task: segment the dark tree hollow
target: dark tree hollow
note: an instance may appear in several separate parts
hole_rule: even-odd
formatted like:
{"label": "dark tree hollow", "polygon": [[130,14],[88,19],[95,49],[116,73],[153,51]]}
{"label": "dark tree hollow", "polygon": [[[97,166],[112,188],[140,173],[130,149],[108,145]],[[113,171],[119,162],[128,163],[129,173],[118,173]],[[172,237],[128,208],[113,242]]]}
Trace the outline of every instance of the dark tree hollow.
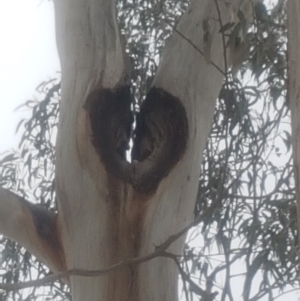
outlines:
{"label": "dark tree hollow", "polygon": [[[133,117],[130,90],[129,85],[111,90],[107,89],[96,90],[90,94],[86,102],[85,108],[89,114],[91,125],[91,138],[92,142],[108,172],[112,174],[118,178],[130,183],[137,192],[148,194],[154,192],[163,178],[167,176],[170,171],[176,164],[184,153],[188,138],[188,122],[185,110],[179,99],[160,88],[152,87],[148,93],[144,101],[136,118],[135,130],[133,132]],[[130,138],[132,140],[131,159],[129,163],[126,159],[126,153],[129,149]]]}

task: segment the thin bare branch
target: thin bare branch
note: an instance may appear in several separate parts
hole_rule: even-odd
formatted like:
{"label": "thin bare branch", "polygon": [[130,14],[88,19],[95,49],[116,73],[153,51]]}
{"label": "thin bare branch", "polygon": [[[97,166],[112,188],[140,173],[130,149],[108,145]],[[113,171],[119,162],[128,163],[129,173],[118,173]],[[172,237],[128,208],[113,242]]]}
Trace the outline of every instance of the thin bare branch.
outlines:
{"label": "thin bare branch", "polygon": [[[183,34],[169,23],[165,20],[164,21],[168,26],[172,27],[173,31],[175,32],[186,41],[199,53],[204,57],[204,52],[200,49],[189,39]],[[221,74],[225,76],[226,73],[215,63],[212,60],[211,63]]]}

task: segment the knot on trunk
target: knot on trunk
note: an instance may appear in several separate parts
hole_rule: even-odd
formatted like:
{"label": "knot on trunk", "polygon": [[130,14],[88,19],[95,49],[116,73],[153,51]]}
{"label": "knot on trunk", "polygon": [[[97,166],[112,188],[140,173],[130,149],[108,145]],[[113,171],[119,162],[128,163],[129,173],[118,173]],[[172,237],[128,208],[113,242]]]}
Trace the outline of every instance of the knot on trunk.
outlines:
{"label": "knot on trunk", "polygon": [[[131,183],[135,190],[141,193],[153,193],[162,179],[167,176],[170,171],[180,159],[184,152],[186,147],[188,136],[188,123],[185,110],[179,99],[178,99],[162,89],[153,87],[149,92],[141,107],[141,108],[134,121],[133,114],[130,87],[126,86],[121,88],[96,90],[89,95],[85,107],[89,114],[90,118],[92,134],[91,137],[92,142],[108,172],[125,181]],[[127,152],[131,149],[131,159]]]}

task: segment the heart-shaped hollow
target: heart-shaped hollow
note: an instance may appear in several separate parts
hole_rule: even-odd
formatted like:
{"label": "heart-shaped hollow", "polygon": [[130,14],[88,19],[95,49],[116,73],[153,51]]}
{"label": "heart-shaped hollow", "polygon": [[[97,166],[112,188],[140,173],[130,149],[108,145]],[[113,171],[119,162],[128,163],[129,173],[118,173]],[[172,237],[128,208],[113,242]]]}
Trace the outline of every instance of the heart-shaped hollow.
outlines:
{"label": "heart-shaped hollow", "polygon": [[[188,122],[185,110],[179,99],[160,88],[153,87],[148,93],[136,118],[135,132],[132,131],[133,121],[131,106],[130,86],[126,86],[112,90],[108,89],[97,90],[91,93],[88,98],[85,107],[89,114],[91,124],[92,136],[92,142],[108,172],[121,179],[131,184],[137,192],[147,194],[153,193],[157,188],[161,180],[168,175],[170,171],[180,159],[185,150],[188,138]],[[131,163],[126,160],[126,152],[129,148],[129,142],[132,137],[133,141]]]}

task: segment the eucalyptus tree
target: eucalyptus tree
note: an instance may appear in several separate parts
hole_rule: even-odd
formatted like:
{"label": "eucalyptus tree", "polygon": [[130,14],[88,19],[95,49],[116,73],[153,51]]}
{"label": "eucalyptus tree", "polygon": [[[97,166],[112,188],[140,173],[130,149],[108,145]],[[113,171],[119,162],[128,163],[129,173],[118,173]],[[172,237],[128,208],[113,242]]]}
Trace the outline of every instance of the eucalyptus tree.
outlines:
{"label": "eucalyptus tree", "polygon": [[[242,291],[244,300],[257,300],[289,285],[296,286],[295,267],[290,265],[296,261],[295,239],[294,190],[290,182],[292,163],[277,168],[269,158],[275,138],[279,136],[290,151],[290,133],[278,123],[285,122],[289,111],[283,99],[286,84],[284,4],[281,0],[269,12],[261,1],[195,1],[191,2],[119,1],[116,5],[113,1],[101,0],[77,1],[57,0],[55,4],[58,48],[62,67],[61,85],[57,82],[46,83],[40,87],[46,98],[37,104],[28,101],[27,106],[33,106],[33,116],[25,125],[20,155],[10,154],[2,160],[2,182],[6,189],[1,189],[1,232],[24,246],[53,271],[55,275],[27,285],[37,285],[63,278],[64,282],[54,285],[54,295],[66,292],[63,298],[68,297],[64,283],[69,285],[73,299],[152,300],[177,300],[178,274],[182,277],[186,300],[198,294],[203,300],[212,300],[219,291],[220,300],[233,300],[232,286],[233,276],[232,267],[239,260],[244,260],[246,268]],[[200,221],[201,251],[189,245],[183,246],[187,230]],[[34,259],[21,248],[21,264],[26,278]],[[1,278],[7,282],[20,279],[20,267],[13,273],[8,272]],[[7,263],[18,261],[9,255],[16,245],[6,240]],[[214,256],[209,250],[216,247],[224,260],[216,265]],[[18,159],[23,160],[23,178],[16,180]],[[249,78],[249,69],[258,86],[246,85],[240,78]],[[255,292],[252,283],[258,275],[263,275],[259,289]],[[271,191],[265,185],[272,176],[277,180]],[[224,286],[219,288],[218,275],[225,276]],[[40,205],[34,205],[23,199],[27,196],[27,200],[40,199]],[[24,177],[33,190],[24,189]],[[44,266],[38,264],[38,271],[47,274]],[[35,151],[27,149],[28,143],[34,145]],[[7,190],[17,190],[22,198]],[[261,102],[264,110],[257,112]],[[6,289],[18,288],[7,284]],[[192,277],[199,277],[199,285]],[[202,156],[202,174],[199,181]],[[262,102],[263,96],[271,100]],[[60,113],[57,131],[58,109]],[[282,152],[276,148],[276,156]]]}
{"label": "eucalyptus tree", "polygon": [[[228,23],[231,10],[221,1],[194,1],[180,21],[177,28],[197,49],[175,32],[168,41],[157,73],[136,118],[131,160],[127,162],[126,153],[130,143],[133,121],[131,110],[130,79],[130,66],[118,26],[115,2],[105,0],[73,1],[55,1],[57,46],[60,58],[62,75],[62,91],[56,149],[56,191],[58,202],[58,213],[54,214],[27,202],[7,190],[1,189],[1,232],[24,246],[56,272],[73,269],[88,270],[102,269],[123,261],[147,255],[172,235],[190,223],[196,196],[200,171],[199,159],[202,154],[211,125],[215,103],[224,75],[221,71],[224,65],[222,34],[220,30],[221,19]],[[67,277],[74,300],[122,300],[126,299],[137,300],[176,300],[178,271],[174,262],[161,257],[140,265],[132,265],[109,274],[105,277]],[[180,237],[168,249],[169,253],[180,254],[185,238]],[[198,49],[203,49],[205,43],[210,45],[210,65],[199,53]]]}

